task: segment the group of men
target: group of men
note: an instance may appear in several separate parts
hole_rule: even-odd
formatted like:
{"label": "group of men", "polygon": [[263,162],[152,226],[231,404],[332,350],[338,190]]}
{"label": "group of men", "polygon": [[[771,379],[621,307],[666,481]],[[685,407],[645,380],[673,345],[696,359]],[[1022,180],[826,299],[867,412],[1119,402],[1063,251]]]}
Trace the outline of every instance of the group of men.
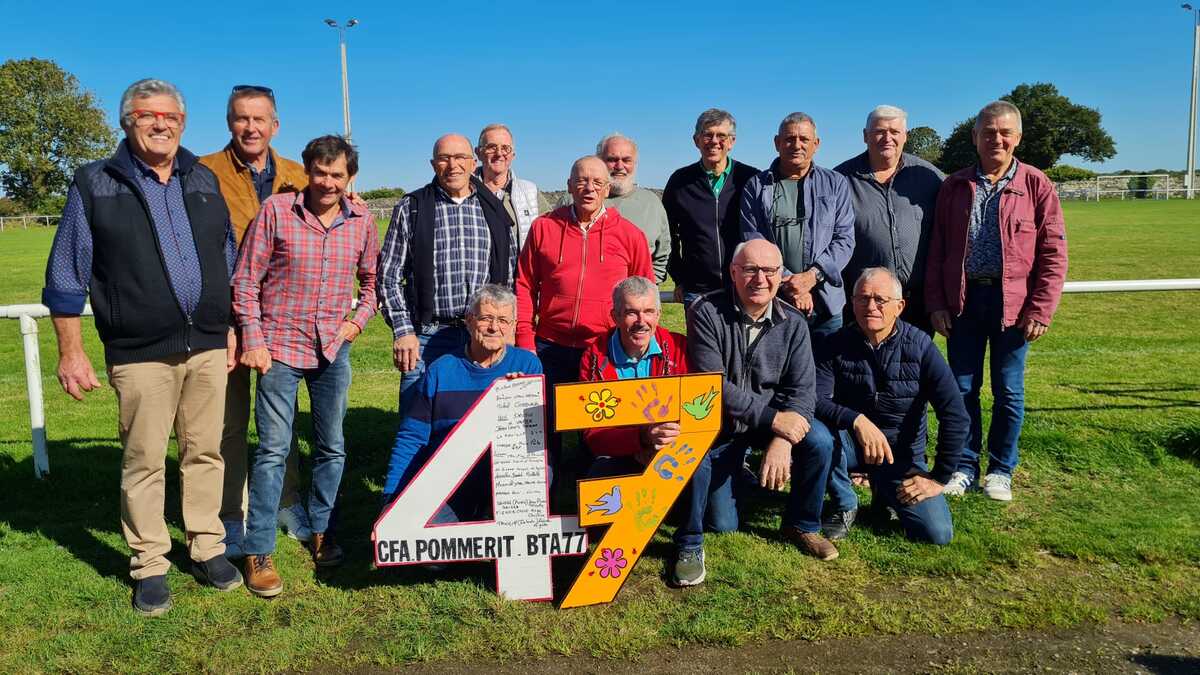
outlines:
{"label": "group of men", "polygon": [[[166,445],[173,427],[178,441],[185,534],[196,579],[225,591],[242,585],[263,598],[283,591],[273,560],[277,524],[306,542],[316,566],[337,566],[344,555],[335,540],[337,501],[346,452],[342,429],[351,377],[348,350],[378,307],[392,331],[394,364],[400,372],[399,424],[384,486],[385,504],[401,492],[478,395],[496,378],[542,373],[552,400],[555,383],[722,371],[724,427],[680,501],[673,580],[686,587],[705,580],[704,532],[737,529],[741,497],[752,486],[748,457],[761,452],[757,486],[789,491],[780,534],[807,554],[831,561],[858,513],[851,471],[870,484],[876,506],[889,508],[910,538],[944,545],[953,533],[946,496],[981,486],[992,499],[1011,500],[1028,344],[1047,331],[1067,269],[1063,219],[1052,182],[1013,156],[1021,136],[1021,112],[1002,100],[982,108],[973,131],[980,163],[948,177],[904,149],[907,116],[898,107],[878,106],[864,127],[865,152],[830,171],[813,163],[820,141],[814,119],[801,112],[785,116],[773,141],[779,157],[763,172],[732,159],[737,124],[730,113],[712,108],[699,115],[693,136],[700,160],[673,172],[660,199],[636,183],[637,144],[614,133],[570,166],[567,199],[551,210],[534,184],[513,175],[513,133],[501,123],[485,126],[476,141],[448,133],[432,146],[433,179],[397,203],[382,243],[365,205],[348,189],[359,165],[357,150],[341,137],[324,136],[307,143],[301,165],[278,156],[269,144],[279,127],[273,91],[263,86],[235,86],[226,109],[231,141],[223,150],[198,159],[179,145],[186,119],[183,96],[170,82],[143,79],[127,88],[119,109],[125,137],[114,156],[77,171],[48,263],[43,301],[51,308],[60,349],[58,377],[74,398],[100,385],[82,347],[79,315],[90,296],[120,419],[122,528],[130,548],[135,610],[157,616],[172,605],[165,575],[170,542],[163,514]],[[590,477],[636,472],[679,435],[677,423],[585,432]],[[443,521],[485,518],[492,507],[487,472],[479,466],[437,515]],[[310,488],[301,500],[294,426],[300,379],[310,391],[313,428]],[[980,481],[982,359],[990,344],[993,405],[987,477]],[[687,337],[662,328],[659,285],[669,274],[687,311]],[[547,443],[552,481],[571,474],[557,433]],[[926,461],[926,408],[931,404],[939,420],[935,464]],[[256,453],[247,452],[251,371],[255,371]],[[949,364],[933,344],[933,330],[947,337]]]}

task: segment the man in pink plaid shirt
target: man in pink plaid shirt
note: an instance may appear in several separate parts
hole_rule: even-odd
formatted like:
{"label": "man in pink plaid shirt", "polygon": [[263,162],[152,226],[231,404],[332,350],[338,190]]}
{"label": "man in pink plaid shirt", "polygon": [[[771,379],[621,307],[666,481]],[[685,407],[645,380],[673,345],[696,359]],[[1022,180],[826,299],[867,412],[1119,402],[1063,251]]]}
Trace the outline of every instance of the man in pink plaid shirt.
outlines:
{"label": "man in pink plaid shirt", "polygon": [[[254,413],[260,441],[249,480],[249,510],[244,545],[246,586],[254,594],[267,598],[282,592],[282,582],[271,559],[276,537],[276,514],[281,494],[285,460],[289,450],[299,381],[304,379],[310,395],[315,438],[308,508],[313,534],[308,546],[317,567],[339,565],[343,555],[329,531],[330,515],[338,494],[345,458],[343,431],[351,374],[348,358],[351,344],[376,310],[376,266],[380,248],[376,226],[367,209],[346,199],[347,187],[358,170],[357,151],[341,136],[324,136],[309,142],[302,155],[310,184],[302,193],[277,195],[267,199],[246,234],[232,281],[233,306],[243,334],[242,364],[259,372]],[[357,309],[351,310],[355,278],[359,284]]]}

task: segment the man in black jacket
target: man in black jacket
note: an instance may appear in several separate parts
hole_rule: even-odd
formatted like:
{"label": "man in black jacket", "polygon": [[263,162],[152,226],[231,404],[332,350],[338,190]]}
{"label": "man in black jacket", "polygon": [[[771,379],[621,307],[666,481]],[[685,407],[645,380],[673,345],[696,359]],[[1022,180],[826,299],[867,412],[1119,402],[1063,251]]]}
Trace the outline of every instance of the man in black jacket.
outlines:
{"label": "man in black jacket", "polygon": [[130,564],[135,586],[132,605],[140,613],[153,617],[170,609],[171,599],[166,577],[171,540],[163,514],[166,449],[173,428],[179,444],[183,525],[196,578],[223,591],[242,585],[242,575],[225,559],[224,530],[219,518],[223,481],[220,445],[227,373],[234,365],[234,334],[230,326],[230,274],[236,249],[229,215],[214,174],[179,144],[185,121],[184,98],[173,84],[148,78],[132,84],[121,97],[120,120],[126,136],[112,158],[87,164],[76,172],[47,265],[43,302],[50,308],[59,347],[58,379],[67,393],[78,400],[100,385],[82,344],[80,315],[90,295],[111,384],[116,391],[122,447],[121,522],[125,538],[133,553]]}
{"label": "man in black jacket", "polygon": [[[953,534],[951,516],[942,490],[954,471],[966,439],[969,422],[954,376],[930,337],[914,326],[898,319],[905,306],[899,279],[885,267],[864,269],[855,286],[851,301],[857,323],[844,327],[827,342],[817,360],[817,417],[834,432],[833,468],[830,479],[831,514],[825,523],[825,533],[831,540],[845,537],[857,511],[857,498],[851,487],[848,470],[857,466],[867,472],[874,495],[873,504],[891,507],[898,513],[903,530],[910,539],[942,545],[949,543]],[[926,408],[931,402],[939,422],[936,462],[932,472],[926,467]]]}
{"label": "man in black jacket", "polygon": [[663,193],[663,204],[667,214],[671,238],[671,251],[667,270],[675,282],[675,300],[689,305],[703,293],[727,288],[730,280],[728,271],[734,248],[741,241],[739,208],[741,191],[746,182],[758,173],[758,169],[732,159],[728,156],[736,141],[736,121],[730,113],[716,108],[703,111],[696,122],[693,140],[700,153],[700,161],[676,170],[668,180]]}
{"label": "man in black jacket", "polygon": [[827,429],[814,419],[815,385],[808,327],[803,313],[776,298],[781,278],[782,256],[777,246],[761,238],[736,246],[730,267],[733,291],[713,291],[696,300],[687,313],[689,369],[698,372],[723,372],[723,422],[720,434],[692,478],[685,502],[685,522],[676,530],[675,541],[679,549],[674,581],[679,585],[695,585],[704,579],[703,530],[730,531],[738,527],[738,488],[744,459],[750,448],[766,448],[760,476],[763,487],[781,491],[791,478],[793,482],[780,533],[804,552],[826,561],[837,558],[837,549],[820,534],[821,505],[831,460],[833,441]]}

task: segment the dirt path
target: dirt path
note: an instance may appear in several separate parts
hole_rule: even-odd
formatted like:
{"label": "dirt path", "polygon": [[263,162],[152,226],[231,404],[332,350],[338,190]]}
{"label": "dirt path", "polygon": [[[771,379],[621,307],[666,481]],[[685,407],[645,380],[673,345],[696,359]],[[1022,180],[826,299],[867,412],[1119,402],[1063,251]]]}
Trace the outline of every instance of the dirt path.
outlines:
{"label": "dirt path", "polygon": [[404,669],[408,673],[454,674],[483,672],[528,675],[552,674],[559,675],[614,674],[787,672],[810,673],[1145,673],[1149,674],[1200,673],[1200,626],[1172,621],[1153,625],[1117,623],[1050,632],[1020,631],[962,635],[945,640],[927,636],[893,636],[848,638],[814,643],[777,641],[735,649],[702,648],[662,650],[645,654],[637,662],[595,659],[590,657],[561,657],[526,661],[422,664]]}

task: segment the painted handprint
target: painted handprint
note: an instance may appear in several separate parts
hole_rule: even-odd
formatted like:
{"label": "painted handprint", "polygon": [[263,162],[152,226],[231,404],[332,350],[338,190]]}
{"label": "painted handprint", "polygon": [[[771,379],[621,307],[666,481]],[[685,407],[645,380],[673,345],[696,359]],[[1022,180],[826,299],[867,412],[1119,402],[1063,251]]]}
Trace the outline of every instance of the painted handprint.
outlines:
{"label": "painted handprint", "polygon": [[651,383],[649,386],[642,384],[637,391],[636,401],[630,401],[635,408],[640,410],[647,421],[653,423],[664,418],[669,414],[673,396],[668,397],[667,402],[663,404],[659,396],[657,383]]}
{"label": "painted handprint", "polygon": [[641,489],[636,496],[634,520],[636,529],[640,531],[648,529],[657,526],[661,517],[654,513],[654,507],[657,495],[656,491],[650,491],[646,489]]}
{"label": "painted handprint", "polygon": [[681,408],[696,420],[703,420],[710,414],[713,402],[718,394],[718,391],[714,388],[710,388],[709,393],[696,396],[692,401],[684,401]]}

